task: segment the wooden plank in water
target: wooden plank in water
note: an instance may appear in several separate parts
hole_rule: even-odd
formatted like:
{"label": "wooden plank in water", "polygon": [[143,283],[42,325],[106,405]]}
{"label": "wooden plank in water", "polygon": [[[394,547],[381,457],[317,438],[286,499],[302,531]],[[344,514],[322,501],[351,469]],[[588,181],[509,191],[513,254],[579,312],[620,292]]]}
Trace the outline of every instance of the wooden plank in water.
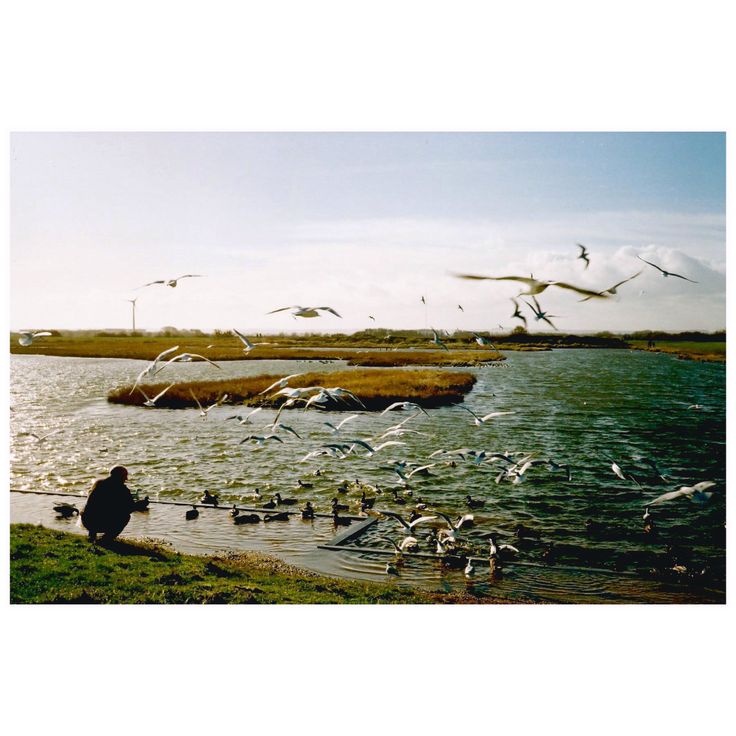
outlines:
{"label": "wooden plank in water", "polygon": [[356,524],[351,524],[349,528],[335,536],[330,542],[328,546],[339,546],[363,533],[368,527],[377,522],[377,517],[369,517],[360,523]]}

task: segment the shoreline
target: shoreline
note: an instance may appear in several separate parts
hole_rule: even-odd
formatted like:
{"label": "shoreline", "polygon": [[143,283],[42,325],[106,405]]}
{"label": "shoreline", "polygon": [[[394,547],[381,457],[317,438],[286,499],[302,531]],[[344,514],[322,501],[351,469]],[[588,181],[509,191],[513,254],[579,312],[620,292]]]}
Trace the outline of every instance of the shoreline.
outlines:
{"label": "shoreline", "polygon": [[537,603],[530,600],[519,601],[472,592],[457,593],[423,591],[395,581],[385,583],[356,581],[319,574],[285,562],[274,556],[258,552],[246,552],[199,555],[183,554],[156,540],[118,540],[108,547],[91,546],[84,536],[28,524],[10,524],[10,604],[52,603],[177,604],[225,603],[276,604],[492,604]]}

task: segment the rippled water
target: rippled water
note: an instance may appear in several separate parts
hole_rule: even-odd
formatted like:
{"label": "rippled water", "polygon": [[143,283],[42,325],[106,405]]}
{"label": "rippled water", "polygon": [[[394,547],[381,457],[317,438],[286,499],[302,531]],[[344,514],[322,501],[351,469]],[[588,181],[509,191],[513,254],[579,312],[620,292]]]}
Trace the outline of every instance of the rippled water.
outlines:
{"label": "rippled water", "polygon": [[[507,567],[505,577],[492,585],[492,593],[555,600],[720,600],[725,566],[725,366],[678,360],[661,354],[608,350],[564,350],[540,353],[508,353],[506,365],[476,369],[478,381],[464,403],[478,414],[506,410],[516,412],[476,428],[469,413],[457,406],[431,410],[405,425],[429,435],[403,435],[404,446],[386,448],[370,458],[354,453],[343,460],[322,457],[300,463],[307,452],[335,438],[323,422],[342,418],[334,412],[285,411],[280,418],[299,432],[302,440],[283,432],[283,441],[255,449],[238,441],[274,418],[275,412],[263,409],[248,427],[224,419],[237,411],[231,405],[213,409],[205,422],[195,410],[148,409],[107,404],[105,397],[110,388],[133,381],[144,365],[142,361],[11,355],[11,488],[82,493],[114,463],[130,468],[130,487],[161,500],[196,501],[205,489],[218,493],[222,503],[252,504],[253,489],[311,501],[326,512],[341,480],[358,478],[387,491],[398,484],[389,461],[403,459],[423,463],[436,448],[534,452],[572,466],[572,480],[542,467],[531,468],[522,484],[494,483],[500,466],[458,461],[456,467],[438,464],[427,478],[413,476],[407,505],[397,505],[385,491],[375,506],[405,512],[418,498],[449,513],[466,513],[465,494],[486,500],[466,536],[485,555],[489,532],[520,548],[519,564]],[[317,550],[336,533],[329,520],[235,527],[224,511],[207,509],[196,522],[185,522],[181,507],[156,505],[147,515],[135,515],[125,534],[167,538],[185,551],[201,552],[222,549],[263,549],[319,571],[359,578],[384,578],[385,556]],[[441,570],[434,561],[407,561],[399,581],[439,588],[470,586],[482,594],[490,585],[479,564],[477,579],[467,584],[461,571]],[[702,508],[681,499],[654,509],[658,534],[644,535],[642,517],[645,501],[674,488],[710,479],[718,483],[711,503]],[[278,376],[316,368],[313,362],[281,361],[222,362],[222,377],[266,373]],[[70,527],[70,522],[56,521],[48,497],[12,494],[12,519]],[[707,569],[702,583],[687,586],[644,580],[648,569],[673,565],[666,545],[677,545],[675,557],[691,570]],[[407,416],[403,411],[382,416],[364,411],[340,435],[368,439]],[[613,475],[608,457],[625,467],[643,463],[636,456],[653,459],[668,481],[642,480],[644,490]],[[201,363],[168,367],[172,381],[212,378],[213,369]],[[381,521],[353,544],[386,546],[380,535],[401,536],[393,521]],[[540,532],[541,540],[516,541],[513,531],[518,522]],[[541,551],[547,542],[555,542],[557,566],[543,565]],[[59,430],[40,443],[21,432],[46,433]],[[353,491],[339,497],[355,504],[360,493]],[[345,369],[339,360],[318,370]],[[298,489],[297,478],[313,483],[310,489]],[[621,575],[593,571],[597,568],[626,573]]]}

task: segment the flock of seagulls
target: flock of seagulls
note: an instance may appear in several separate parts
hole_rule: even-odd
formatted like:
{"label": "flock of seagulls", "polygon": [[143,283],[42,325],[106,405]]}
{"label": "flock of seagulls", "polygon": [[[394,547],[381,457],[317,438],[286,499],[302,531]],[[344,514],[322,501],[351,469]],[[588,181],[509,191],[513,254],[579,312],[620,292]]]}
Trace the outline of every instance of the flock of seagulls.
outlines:
{"label": "flock of seagulls", "polygon": [[[534,452],[489,452],[480,448],[435,449],[428,458],[435,462],[411,463],[407,460],[391,461],[388,466],[398,477],[399,486],[388,491],[356,480],[352,487],[362,492],[356,514],[377,513],[394,521],[405,536],[399,540],[383,535],[398,557],[386,565],[386,574],[398,576],[403,556],[428,549],[444,560],[461,559],[466,577],[476,573],[469,547],[463,541],[465,529],[474,527],[474,514],[468,513],[454,518],[418,497],[414,498],[409,482],[462,463],[491,471],[493,482],[515,485],[523,482],[531,469],[546,468],[549,473],[563,471],[566,482],[571,482],[572,472],[570,464],[551,458],[538,458]],[[263,427],[265,432],[245,435],[237,444],[260,448],[284,444],[283,431],[299,441],[304,439],[297,429],[278,421],[284,408],[303,407],[303,411],[354,407],[366,409],[359,397],[342,387],[313,386],[294,388],[288,383],[304,373],[294,373],[278,379],[258,394],[280,403],[275,419]],[[322,424],[333,438],[308,452],[300,462],[321,458],[341,462],[352,455],[369,459],[389,448],[396,450],[407,443],[397,437],[426,434],[405,424],[429,413],[416,402],[398,401],[386,407],[378,416],[397,411],[414,412],[400,423],[384,428],[373,436],[342,438],[347,425],[361,415],[352,413],[336,424],[326,421]],[[622,286],[640,275],[642,270],[606,289],[596,291],[557,280],[540,280],[532,276],[455,274],[460,279],[516,282],[524,288],[512,300],[514,307],[512,317],[527,324],[527,318],[521,311],[519,300],[530,309],[536,321],[542,321],[557,329],[551,320],[560,318],[542,309],[537,297],[551,287],[579,294],[583,303],[592,299],[609,299]],[[174,363],[201,361],[221,369],[214,361],[195,353],[177,353],[179,345],[160,352],[138,375],[130,392],[138,391],[144,398],[144,407],[156,408],[158,401],[176,384],[172,383],[150,398],[141,384],[155,377]],[[706,504],[713,496],[714,481],[704,481],[665,493],[647,501],[643,519],[646,525],[653,525],[652,508],[684,497],[696,505]],[[488,557],[491,574],[499,573],[504,560],[519,554],[519,549],[510,544],[498,543],[493,533],[488,540]],[[287,311],[295,318],[316,318],[325,313],[342,318],[333,307],[292,305],[271,310],[267,315]],[[299,500],[283,497],[278,491],[262,508],[276,512],[263,515],[263,521],[287,521],[290,514],[276,510],[279,506],[295,506]],[[513,415],[514,411],[476,411],[461,404],[458,408],[470,414],[476,427],[481,427],[502,416]],[[415,506],[409,518],[388,509],[373,511],[376,498],[381,496],[398,504]],[[209,406],[203,406],[190,388],[190,393],[203,420],[207,419],[211,411],[226,404],[229,397],[225,393]],[[623,469],[616,461],[609,459],[612,472],[621,481],[634,483],[645,492],[636,474]],[[352,519],[339,515],[351,507],[334,497],[330,508],[335,525],[350,524]],[[185,274],[175,278],[151,281],[138,288],[163,285],[173,288],[183,279],[204,277],[200,274]],[[259,514],[241,514],[234,505],[231,514],[235,524],[252,524],[261,521]],[[247,413],[230,415],[224,420],[237,420],[238,425],[251,425],[262,406]],[[51,332],[22,331],[18,342],[25,347]],[[252,343],[242,332],[232,329],[247,355],[261,343]],[[695,283],[693,279],[666,270],[638,255],[641,261],[663,274]],[[590,266],[591,255],[586,246],[578,243],[578,259],[584,261],[584,271]],[[310,499],[301,510],[302,519],[309,520],[315,517],[315,507]],[[471,510],[483,508],[485,500],[466,494],[466,503]],[[437,331],[432,327],[432,343],[440,349],[448,350]],[[205,492],[201,504],[217,506],[217,496]],[[535,533],[518,525],[516,534],[519,539],[527,539]],[[481,346],[493,345],[489,338],[473,333],[474,340]],[[196,519],[199,513],[195,504],[186,513],[186,519]],[[61,516],[74,514],[63,505],[56,509]],[[336,491],[344,494],[351,486],[345,481]],[[313,485],[299,479],[299,489],[309,489]],[[47,438],[29,432],[39,443]],[[652,472],[664,479],[652,462]],[[419,531],[426,527],[430,530],[425,537]],[[420,301],[427,306],[423,294]],[[456,309],[465,312],[459,303]]]}

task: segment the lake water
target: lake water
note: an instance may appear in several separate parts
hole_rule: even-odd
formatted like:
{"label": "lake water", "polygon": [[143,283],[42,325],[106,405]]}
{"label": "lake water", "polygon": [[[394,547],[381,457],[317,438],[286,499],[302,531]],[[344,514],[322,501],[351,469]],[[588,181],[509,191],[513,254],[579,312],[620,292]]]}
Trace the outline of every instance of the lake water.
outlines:
{"label": "lake water", "polygon": [[[312,500],[318,511],[328,511],[333,496],[354,508],[361,492],[336,493],[340,481],[359,479],[383,490],[375,506],[407,514],[417,499],[450,514],[468,513],[465,495],[484,500],[485,506],[473,510],[475,525],[462,535],[485,557],[488,533],[519,548],[518,563],[507,565],[503,579],[491,582],[481,564],[472,581],[432,560],[412,559],[405,564],[396,583],[450,590],[470,586],[474,591],[541,600],[590,601],[712,602],[725,600],[725,365],[676,360],[663,354],[614,350],[561,350],[537,353],[508,352],[505,365],[474,369],[478,381],[464,403],[475,412],[514,411],[478,427],[460,406],[429,410],[404,426],[422,432],[397,438],[407,444],[385,448],[369,458],[361,448],[344,459],[322,457],[300,462],[308,452],[336,439],[324,421],[338,422],[345,414],[315,410],[282,412],[281,419],[303,437],[280,433],[284,443],[270,442],[260,449],[239,441],[249,433],[259,434],[276,412],[261,410],[247,427],[227,418],[239,410],[227,405],[213,409],[203,422],[197,410],[149,409],[108,404],[105,396],[113,387],[132,383],[145,364],[141,361],[13,355],[10,361],[10,489],[82,494],[114,464],[125,464],[130,472],[129,487],[158,500],[197,501],[205,489],[219,494],[221,504],[255,505],[251,495],[257,487],[265,498],[279,490],[283,496]],[[236,526],[224,511],[206,508],[195,522],[186,522],[181,506],[152,505],[149,514],[135,514],[124,535],[165,539],[188,553],[255,548],[325,573],[363,579],[385,579],[386,555],[318,550],[337,533],[330,519]],[[462,448],[498,452],[524,452],[572,466],[570,482],[563,472],[533,466],[520,484],[495,480],[504,462],[478,464],[456,457],[455,467],[428,458],[434,450]],[[282,375],[309,370],[344,370],[344,362],[241,361],[221,363],[222,373],[205,364],[176,364],[165,370],[172,382],[259,374]],[[11,519],[81,531],[74,521],[57,520],[51,507],[57,498],[11,493]],[[644,503],[667,491],[704,480],[717,482],[711,502],[701,507],[682,498],[653,508],[657,533],[643,533]],[[404,411],[384,415],[361,411],[339,436],[368,440],[408,416]],[[397,460],[421,463],[438,462],[427,477],[413,476],[405,506],[394,501],[390,489],[402,487],[391,466]],[[403,536],[396,522],[383,519],[351,544],[387,548],[383,534],[398,540]],[[639,471],[640,485],[619,479],[611,469],[611,458],[625,468],[647,469],[641,458],[651,458],[667,481]],[[670,569],[678,561],[690,571],[706,571],[695,581],[649,579],[651,569]],[[540,533],[540,540],[518,540],[513,532],[519,523]],[[557,564],[546,564],[541,552],[553,542]],[[40,442],[22,432],[52,433]],[[310,489],[298,488],[297,479],[314,484]]]}

